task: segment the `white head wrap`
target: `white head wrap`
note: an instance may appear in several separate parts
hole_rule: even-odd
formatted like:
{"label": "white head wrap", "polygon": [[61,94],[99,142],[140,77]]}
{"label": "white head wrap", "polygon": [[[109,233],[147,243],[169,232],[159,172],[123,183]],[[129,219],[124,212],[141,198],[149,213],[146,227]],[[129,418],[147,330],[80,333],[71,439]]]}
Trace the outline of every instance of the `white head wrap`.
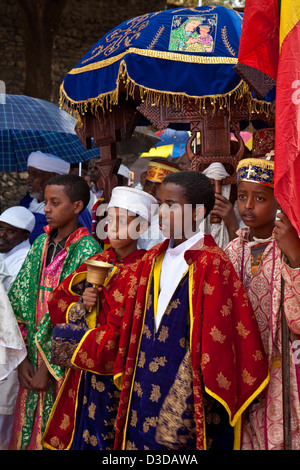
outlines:
{"label": "white head wrap", "polygon": [[145,192],[138,189],[124,186],[118,186],[113,189],[111,197],[107,209],[111,207],[117,207],[122,208],[137,214],[146,219],[149,223],[157,205],[157,200],[151,195]]}
{"label": "white head wrap", "polygon": [[[207,218],[202,221],[200,225],[200,229],[203,233],[207,233],[211,234],[216,242],[220,248],[224,249],[230,241],[228,231],[226,226],[223,220],[219,223],[210,223],[210,218]],[[203,172],[208,178],[218,181],[222,180],[229,176],[223,164],[219,162],[214,162],[207,167]],[[221,185],[221,194],[228,199],[230,198],[231,184]]]}
{"label": "white head wrap", "polygon": [[230,176],[227,172],[223,164],[219,162],[215,162],[211,164],[202,172],[209,178],[211,179],[218,180],[216,181],[222,180],[229,176]]}
{"label": "white head wrap", "polygon": [[43,171],[59,174],[68,174],[70,169],[70,163],[69,163],[54,155],[46,153],[39,151],[35,151],[29,155],[27,163],[27,167],[33,167]]}
{"label": "white head wrap", "polygon": [[34,228],[35,224],[35,217],[31,211],[26,208],[22,206],[15,206],[7,209],[0,215],[0,221],[4,222],[14,227],[26,230],[31,233]]}

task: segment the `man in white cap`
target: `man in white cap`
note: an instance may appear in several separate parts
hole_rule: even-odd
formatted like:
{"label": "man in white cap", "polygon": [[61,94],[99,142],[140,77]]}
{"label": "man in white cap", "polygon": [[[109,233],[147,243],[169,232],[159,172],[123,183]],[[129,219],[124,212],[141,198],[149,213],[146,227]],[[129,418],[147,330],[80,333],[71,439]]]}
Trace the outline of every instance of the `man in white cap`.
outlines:
{"label": "man in white cap", "polygon": [[[34,214],[36,221],[35,227],[29,238],[31,244],[37,236],[44,232],[43,227],[47,225],[47,223],[44,211],[45,204],[44,199],[44,190],[47,183],[51,178],[57,175],[68,174],[70,171],[70,163],[69,163],[54,155],[39,151],[35,151],[30,154],[27,161],[28,173],[27,183],[29,191],[20,202],[20,206],[23,206],[27,208]],[[80,216],[79,221],[83,226],[87,227],[90,232],[91,228],[91,216],[88,210],[86,208]]]}
{"label": "man in white cap", "polygon": [[6,209],[0,216],[0,252],[10,275],[15,279],[24,261],[31,246],[29,240],[30,233],[33,231],[35,224],[35,218],[31,211],[21,206],[16,206]]}

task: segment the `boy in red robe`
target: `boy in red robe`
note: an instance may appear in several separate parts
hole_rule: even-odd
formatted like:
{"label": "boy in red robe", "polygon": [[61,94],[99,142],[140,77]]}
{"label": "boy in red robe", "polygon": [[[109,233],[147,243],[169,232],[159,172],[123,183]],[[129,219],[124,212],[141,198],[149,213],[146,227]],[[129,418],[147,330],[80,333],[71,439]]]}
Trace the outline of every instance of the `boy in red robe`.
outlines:
{"label": "boy in red robe", "polygon": [[[238,448],[240,440],[240,424],[243,411],[265,386],[268,380],[268,369],[256,321],[246,292],[227,256],[216,244],[211,236],[204,236],[197,228],[201,219],[209,214],[214,205],[214,190],[207,177],[198,172],[189,171],[168,175],[161,184],[158,199],[160,203],[160,226],[167,239],[147,252],[140,265],[139,282],[134,312],[125,311],[127,331],[120,339],[119,353],[114,368],[115,383],[122,388],[117,418],[115,449],[154,450],[187,449],[193,450]],[[233,438],[233,426],[236,432]]]}
{"label": "boy in red robe", "polygon": [[116,187],[112,192],[112,196],[107,209],[107,233],[111,245],[110,249],[89,259],[108,262],[113,265],[102,287],[97,289],[86,284],[87,267],[85,263],[76,270],[55,290],[49,303],[50,317],[54,325],[52,361],[57,364],[70,367],[49,419],[43,441],[44,447],[56,450],[89,450],[93,449],[106,450],[112,449],[115,435],[115,418],[118,406],[119,392],[113,382],[113,367],[117,351],[123,317],[125,309],[132,310],[135,301],[138,282],[137,272],[139,263],[146,250],[137,250],[137,236],[148,228],[152,210],[156,203],[156,198],[142,191],[126,187]]}

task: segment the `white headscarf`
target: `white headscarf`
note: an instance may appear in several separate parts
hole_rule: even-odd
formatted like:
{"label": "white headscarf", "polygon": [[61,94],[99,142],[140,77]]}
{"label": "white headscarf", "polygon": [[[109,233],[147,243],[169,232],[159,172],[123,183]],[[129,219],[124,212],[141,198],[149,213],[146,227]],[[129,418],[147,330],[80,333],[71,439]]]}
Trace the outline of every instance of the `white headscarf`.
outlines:
{"label": "white headscarf", "polygon": [[35,218],[31,211],[26,208],[22,206],[14,206],[5,210],[0,216],[0,221],[4,222],[14,227],[26,230],[31,233],[34,228],[35,224]]}
{"label": "white headscarf", "polygon": [[68,174],[70,170],[70,163],[69,163],[54,155],[46,153],[39,151],[35,151],[30,154],[27,161],[27,167],[31,167],[48,172],[59,174]]}
{"label": "white headscarf", "polygon": [[151,219],[157,205],[157,200],[151,195],[145,192],[138,189],[124,186],[118,186],[113,189],[111,197],[107,209],[111,207],[117,207],[125,209],[134,213],[142,217],[149,222],[151,222]]}

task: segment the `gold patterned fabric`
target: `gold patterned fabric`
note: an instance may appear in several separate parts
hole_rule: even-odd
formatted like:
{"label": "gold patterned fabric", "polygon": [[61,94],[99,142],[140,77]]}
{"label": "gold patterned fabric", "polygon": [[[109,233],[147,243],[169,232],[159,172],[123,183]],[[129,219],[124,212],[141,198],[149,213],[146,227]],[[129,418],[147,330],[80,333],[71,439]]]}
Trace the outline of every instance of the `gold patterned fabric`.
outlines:
{"label": "gold patterned fabric", "polygon": [[[185,252],[185,258],[189,267],[188,276],[188,314],[185,329],[181,330],[181,336],[187,339],[187,331],[190,331],[189,339],[193,380],[193,400],[196,428],[196,436],[195,449],[208,449],[204,411],[204,392],[219,403],[227,415],[230,425],[236,427],[235,446],[238,447],[239,437],[238,430],[241,416],[251,402],[269,382],[268,366],[262,345],[258,327],[244,287],[225,253],[218,247],[210,236],[205,236],[203,246],[199,249],[195,248]],[[146,320],[147,305],[152,302],[150,290],[156,263],[164,254],[169,241],[166,241],[149,250],[143,258],[135,308],[130,330],[121,338],[119,348],[128,351],[126,356],[118,355],[114,367],[114,374],[122,384],[120,402],[117,416],[115,449],[121,449],[140,438],[128,439],[127,428],[129,421],[134,415],[131,410],[135,410],[130,401],[134,394],[140,394],[143,400],[145,390],[142,386],[142,376],[139,381],[137,374],[141,375],[143,360],[143,339],[152,334],[151,325]],[[166,352],[161,352],[150,358],[151,369],[159,371],[164,370],[169,374]],[[182,346],[169,343],[172,347],[170,354],[178,354]],[[158,414],[153,413],[148,424],[152,424]],[[155,334],[156,346],[160,335],[159,330]],[[169,307],[174,310],[176,305],[171,302]],[[177,365],[177,373],[184,354]],[[155,387],[155,397],[159,391]],[[151,382],[147,392],[152,389]],[[162,322],[160,326],[169,326]],[[175,378],[174,370],[171,374]],[[173,314],[172,319],[177,319]]]}
{"label": "gold patterned fabric", "polygon": [[[126,434],[126,449],[150,450],[177,449],[194,449],[196,441],[190,353],[189,344],[188,297],[188,276],[186,275],[181,281],[157,330],[154,321],[154,282],[152,284],[148,300],[143,333],[137,363],[133,388],[130,405],[130,412]],[[172,428],[171,435],[165,432]],[[181,396],[178,401],[178,392]]]}

